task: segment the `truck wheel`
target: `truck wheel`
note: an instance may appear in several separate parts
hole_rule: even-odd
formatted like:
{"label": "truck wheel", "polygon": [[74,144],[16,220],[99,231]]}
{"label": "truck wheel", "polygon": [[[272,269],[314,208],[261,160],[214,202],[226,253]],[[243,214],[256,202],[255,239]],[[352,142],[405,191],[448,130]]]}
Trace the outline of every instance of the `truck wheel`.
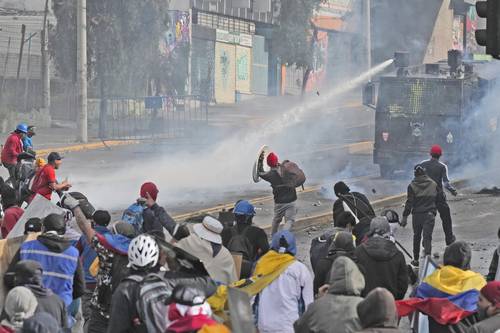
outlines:
{"label": "truck wheel", "polygon": [[387,179],[392,179],[395,171],[394,167],[390,165],[384,165],[382,164],[378,167],[380,167],[380,174],[382,178]]}

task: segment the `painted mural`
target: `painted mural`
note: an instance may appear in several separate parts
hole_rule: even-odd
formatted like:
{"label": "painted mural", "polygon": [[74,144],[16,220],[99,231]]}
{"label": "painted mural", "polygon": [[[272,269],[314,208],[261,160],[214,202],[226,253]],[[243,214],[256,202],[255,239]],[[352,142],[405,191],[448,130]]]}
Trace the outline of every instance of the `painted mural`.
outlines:
{"label": "painted mural", "polygon": [[169,11],[169,29],[165,32],[160,40],[160,51],[162,55],[169,56],[178,46],[189,44],[190,36],[190,17],[189,12],[177,11]]}
{"label": "painted mural", "polygon": [[251,48],[239,46],[236,46],[236,90],[243,93],[251,93]]}
{"label": "painted mural", "polygon": [[217,103],[235,103],[236,78],[236,63],[235,46],[230,44],[216,42],[215,49],[215,99]]}

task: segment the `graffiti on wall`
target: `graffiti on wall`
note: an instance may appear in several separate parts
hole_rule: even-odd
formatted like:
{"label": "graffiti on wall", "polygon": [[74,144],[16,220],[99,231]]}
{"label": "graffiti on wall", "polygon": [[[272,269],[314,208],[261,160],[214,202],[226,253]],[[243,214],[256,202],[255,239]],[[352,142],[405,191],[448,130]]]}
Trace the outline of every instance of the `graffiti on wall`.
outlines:
{"label": "graffiti on wall", "polygon": [[167,31],[163,34],[160,40],[160,51],[162,55],[169,56],[177,47],[189,44],[190,26],[190,17],[189,12],[179,11],[169,11],[169,27]]}
{"label": "graffiti on wall", "polygon": [[216,42],[215,49],[215,97],[217,103],[234,103],[235,99],[236,80],[235,47],[236,46],[224,43]]}
{"label": "graffiti on wall", "polygon": [[251,69],[251,49],[246,47],[236,46],[236,90],[247,93],[251,93],[251,77],[250,73]]}
{"label": "graffiti on wall", "polygon": [[465,54],[471,54],[482,53],[481,46],[478,45],[475,36],[475,32],[478,28],[478,17],[475,8],[471,6],[466,16],[466,49]]}

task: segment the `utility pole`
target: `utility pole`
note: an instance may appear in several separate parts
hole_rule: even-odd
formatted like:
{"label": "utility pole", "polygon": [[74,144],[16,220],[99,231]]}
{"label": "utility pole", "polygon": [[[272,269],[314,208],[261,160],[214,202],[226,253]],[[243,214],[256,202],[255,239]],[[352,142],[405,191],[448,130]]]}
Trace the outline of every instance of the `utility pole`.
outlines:
{"label": "utility pole", "polygon": [[83,143],[88,142],[87,123],[87,38],[86,15],[86,0],[78,0],[77,5],[77,74],[78,96],[78,140]]}
{"label": "utility pole", "polygon": [[372,65],[371,52],[371,0],[365,0],[365,34],[367,58],[367,70],[371,69]]}
{"label": "utility pole", "polygon": [[3,69],[3,73],[2,80],[0,86],[0,107],[2,103],[2,99],[5,86],[5,80],[7,68],[9,57],[10,50],[11,44],[11,37],[9,37],[8,40],[7,52],[6,55]]}
{"label": "utility pole", "polygon": [[22,24],[21,30],[21,34],[20,49],[18,63],[16,78],[15,92],[14,97],[15,97],[16,109],[19,104],[18,95],[18,90],[22,60],[23,52],[24,48],[25,38],[26,29],[26,25]]}
{"label": "utility pole", "polygon": [[47,19],[49,4],[49,0],[45,0],[45,4],[43,24],[43,28],[41,32],[41,68],[42,100],[42,108],[50,110],[50,73],[49,61],[48,50],[48,41],[47,26],[48,24]]}

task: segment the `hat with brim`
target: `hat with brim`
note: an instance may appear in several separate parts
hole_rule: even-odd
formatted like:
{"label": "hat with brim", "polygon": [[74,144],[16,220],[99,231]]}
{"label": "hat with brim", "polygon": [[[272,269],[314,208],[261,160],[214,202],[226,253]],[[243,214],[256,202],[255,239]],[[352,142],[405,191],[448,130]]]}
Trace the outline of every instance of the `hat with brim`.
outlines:
{"label": "hat with brim", "polygon": [[196,234],[200,238],[216,244],[222,244],[222,240],[221,235],[223,229],[223,225],[216,219],[210,216],[206,216],[201,223],[194,225],[193,230]]}

